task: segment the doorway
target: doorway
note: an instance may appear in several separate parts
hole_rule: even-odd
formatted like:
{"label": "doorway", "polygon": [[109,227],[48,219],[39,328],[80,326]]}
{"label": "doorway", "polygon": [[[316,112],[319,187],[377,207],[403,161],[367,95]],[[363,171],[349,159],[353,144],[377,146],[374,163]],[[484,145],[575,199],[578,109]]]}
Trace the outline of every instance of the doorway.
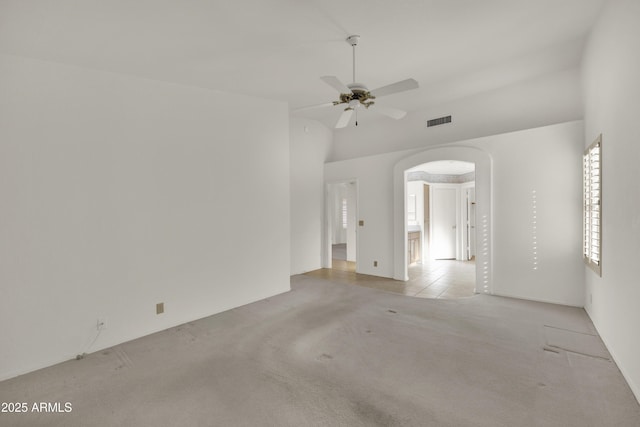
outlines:
{"label": "doorway", "polygon": [[[473,147],[451,145],[429,149],[411,155],[399,161],[394,167],[394,279],[404,281],[410,280],[410,269],[407,253],[407,234],[408,230],[406,205],[409,185],[413,168],[428,163],[451,160],[471,163],[475,165],[475,184],[474,191],[470,193],[460,187],[457,200],[459,217],[456,226],[456,260],[434,260],[432,247],[435,245],[433,233],[433,215],[429,218],[431,223],[424,234],[426,238],[425,246],[427,255],[425,262],[462,262],[469,257],[470,251],[473,262],[472,274],[475,281],[475,293],[492,294],[492,214],[491,191],[491,157],[483,150]],[[469,225],[474,230],[467,233],[466,216],[462,208],[467,205],[466,198],[467,194],[474,199],[470,209],[474,216]],[[443,185],[447,183],[429,183],[429,192],[432,196],[437,184]],[[432,214],[434,207],[428,208]],[[430,200],[435,200],[431,195]]]}
{"label": "doorway", "polygon": [[406,179],[406,229],[409,234],[421,233],[421,244],[418,250],[423,254],[422,261],[428,260],[450,259],[465,261],[471,259],[470,253],[474,251],[475,233],[475,163],[455,160],[428,162],[408,169]]}
{"label": "doorway", "polygon": [[338,270],[355,272],[357,267],[357,195],[358,191],[356,179],[327,184],[327,202],[328,232],[327,241],[328,253],[323,267]]}
{"label": "doorway", "polygon": [[[475,186],[475,163],[454,160],[446,160],[421,164],[407,170],[406,182],[407,200],[406,211],[408,246],[409,281],[424,287],[425,296],[436,298],[443,294],[449,297],[464,297],[473,296],[475,289],[475,266],[470,257],[469,235],[475,233],[469,227],[476,222],[470,216],[476,213],[469,208],[470,192]],[[419,263],[415,253],[423,253]]]}

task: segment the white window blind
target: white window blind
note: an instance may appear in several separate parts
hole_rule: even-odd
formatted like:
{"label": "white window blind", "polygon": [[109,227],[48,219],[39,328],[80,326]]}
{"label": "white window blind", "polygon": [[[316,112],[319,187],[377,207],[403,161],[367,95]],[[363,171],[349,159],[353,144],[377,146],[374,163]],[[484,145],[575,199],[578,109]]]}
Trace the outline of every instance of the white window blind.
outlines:
{"label": "white window blind", "polygon": [[601,138],[601,134],[585,151],[583,157],[583,258],[586,264],[601,276],[601,260],[602,238],[601,220],[602,206],[601,201],[602,191]]}

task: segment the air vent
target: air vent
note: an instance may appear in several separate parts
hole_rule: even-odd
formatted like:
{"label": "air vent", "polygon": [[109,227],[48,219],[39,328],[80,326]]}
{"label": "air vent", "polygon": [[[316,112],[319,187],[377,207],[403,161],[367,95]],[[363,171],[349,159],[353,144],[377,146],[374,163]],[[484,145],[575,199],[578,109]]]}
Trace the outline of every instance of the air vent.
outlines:
{"label": "air vent", "polygon": [[434,119],[428,120],[427,123],[427,127],[437,126],[442,124],[451,123],[451,116],[445,116],[447,117],[442,117]]}

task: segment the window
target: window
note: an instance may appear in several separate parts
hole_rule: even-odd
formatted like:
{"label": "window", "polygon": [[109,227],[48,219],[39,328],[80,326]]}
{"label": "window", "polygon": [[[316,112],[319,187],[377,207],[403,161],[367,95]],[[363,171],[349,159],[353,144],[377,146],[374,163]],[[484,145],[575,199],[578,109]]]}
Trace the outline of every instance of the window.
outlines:
{"label": "window", "polygon": [[601,258],[602,238],[601,217],[602,209],[601,198],[602,194],[601,167],[601,148],[602,136],[600,135],[585,151],[583,157],[583,258],[586,264],[599,275],[601,275]]}

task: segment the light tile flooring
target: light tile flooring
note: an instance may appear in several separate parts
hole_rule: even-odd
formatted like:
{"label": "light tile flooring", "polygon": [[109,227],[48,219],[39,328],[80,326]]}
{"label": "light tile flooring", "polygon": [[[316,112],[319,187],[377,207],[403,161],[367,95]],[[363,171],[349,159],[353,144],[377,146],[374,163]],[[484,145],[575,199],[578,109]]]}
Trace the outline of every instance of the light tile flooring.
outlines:
{"label": "light tile flooring", "polygon": [[470,297],[474,295],[475,281],[475,261],[438,260],[430,261],[425,264],[415,264],[410,266],[408,272],[409,280],[405,282],[396,280],[355,273],[355,263],[333,259],[333,269],[319,269],[306,274],[344,283],[358,285],[414,297],[452,299]]}

